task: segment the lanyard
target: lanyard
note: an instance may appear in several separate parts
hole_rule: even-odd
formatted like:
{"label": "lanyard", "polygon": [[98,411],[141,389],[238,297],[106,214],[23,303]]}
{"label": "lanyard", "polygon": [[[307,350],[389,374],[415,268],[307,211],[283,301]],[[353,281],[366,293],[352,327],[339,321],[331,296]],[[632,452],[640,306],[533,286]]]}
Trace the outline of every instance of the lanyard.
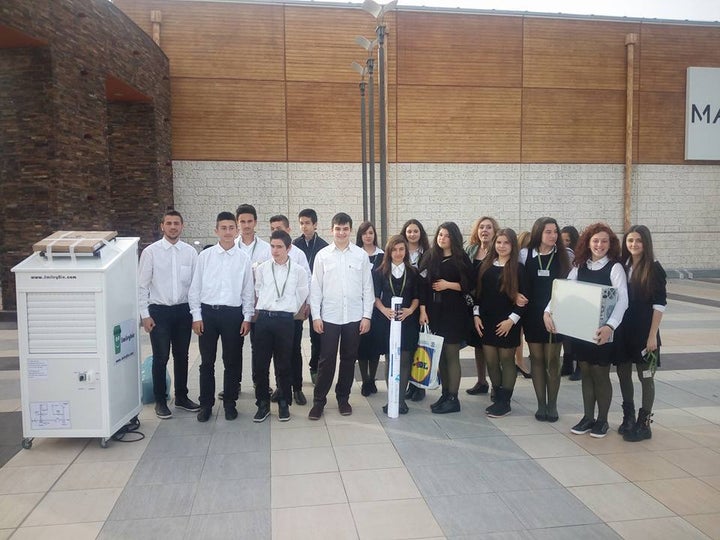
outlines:
{"label": "lanyard", "polygon": [[281,290],[278,288],[278,284],[276,280],[274,268],[276,263],[273,262],[271,265],[272,274],[275,287],[278,299],[278,300],[282,298],[284,294],[285,290],[289,277],[291,266],[291,261],[292,260],[288,259],[287,264],[287,272],[286,277]]}
{"label": "lanyard", "polygon": [[391,290],[393,294],[393,296],[402,296],[404,291],[405,285],[406,287],[407,269],[403,274],[403,279],[401,288],[399,293],[400,294],[396,293],[393,283],[393,279],[392,272],[390,273],[389,282]]}
{"label": "lanyard", "polygon": [[542,256],[538,251],[538,263],[541,270],[543,270],[548,271],[554,257],[555,252],[554,250],[551,254],[549,259],[545,268],[543,268],[542,263]]}

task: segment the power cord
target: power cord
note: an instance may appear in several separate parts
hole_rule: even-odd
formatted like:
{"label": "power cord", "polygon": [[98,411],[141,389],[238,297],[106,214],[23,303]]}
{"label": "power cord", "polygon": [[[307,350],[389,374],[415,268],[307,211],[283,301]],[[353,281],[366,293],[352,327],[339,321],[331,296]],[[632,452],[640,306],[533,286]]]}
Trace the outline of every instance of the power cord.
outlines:
{"label": "power cord", "polygon": [[[111,438],[114,441],[126,443],[137,442],[145,438],[145,434],[139,431],[140,422],[137,416],[130,420],[127,424],[120,428]],[[127,434],[131,436],[130,438],[126,438]]]}

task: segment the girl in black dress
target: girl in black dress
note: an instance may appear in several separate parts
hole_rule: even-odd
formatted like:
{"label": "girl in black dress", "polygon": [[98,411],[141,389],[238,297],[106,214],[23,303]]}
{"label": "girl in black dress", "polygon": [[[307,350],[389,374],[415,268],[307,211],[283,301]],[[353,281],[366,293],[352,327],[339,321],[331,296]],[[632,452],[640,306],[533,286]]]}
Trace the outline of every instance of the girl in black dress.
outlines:
{"label": "girl in black dress", "polygon": [[[582,388],[584,407],[584,417],[570,430],[574,434],[584,434],[590,432],[591,436],[597,438],[605,437],[609,428],[607,417],[612,397],[612,387],[609,375],[610,365],[617,354],[618,334],[613,341],[609,341],[621,323],[628,303],[626,277],[622,264],[618,262],[621,255],[620,241],[609,226],[603,223],[597,223],[587,227],[580,238],[575,254],[575,258],[568,279],[615,287],[617,295],[617,302],[606,324],[597,329],[594,343],[572,338],[572,343],[579,362],[582,376]],[[544,314],[544,319],[547,330],[551,333],[556,333],[548,304]],[[598,411],[597,420],[594,413],[596,403]]]}
{"label": "girl in black dress", "polygon": [[[499,228],[499,224],[494,218],[487,216],[482,216],[474,223],[469,239],[466,251],[473,264],[474,275],[477,275],[480,266],[490,250],[491,245],[494,237]],[[489,386],[486,379],[486,375],[487,371],[485,359],[482,351],[482,342],[476,332],[474,336],[471,334],[467,344],[474,348],[474,354],[477,373],[477,381],[474,386],[465,391],[470,395],[487,394],[489,390]]]}
{"label": "girl in black dress", "polygon": [[[648,371],[649,366],[646,360],[649,354],[653,353],[659,356],[660,341],[659,328],[667,302],[666,291],[666,274],[659,262],[654,259],[652,239],[649,229],[643,225],[635,225],[630,228],[624,238],[622,251],[628,278],[629,305],[623,319],[624,351],[628,362],[616,366],[622,389],[627,386],[623,393],[625,405],[625,392],[629,389],[628,395],[632,400],[633,388],[631,377],[632,363],[636,363],[638,376],[642,389],[642,405],[639,411],[637,422],[623,433],[623,438],[627,441],[635,442],[650,439],[652,435],[650,426],[655,393],[653,374]],[[634,403],[630,402],[632,410],[634,416]]]}
{"label": "girl in black dress", "polygon": [[[362,379],[361,394],[366,397],[377,392],[375,379],[379,363],[380,352],[377,347],[378,341],[371,324],[371,329],[368,333],[361,335],[358,350],[358,363]],[[364,249],[368,255],[373,271],[379,267],[383,259],[383,250],[378,247],[376,230],[371,222],[365,221],[358,228],[356,238],[356,245]]]}
{"label": "girl in black dress", "polygon": [[570,269],[570,259],[561,239],[557,221],[549,217],[542,217],[535,221],[531,232],[529,246],[520,252],[520,262],[524,263],[527,282],[527,295],[529,302],[523,321],[523,329],[530,353],[532,379],[538,405],[535,417],[538,421],[554,422],[558,420],[557,399],[560,383],[560,350],[562,343],[561,336],[547,332],[543,319],[544,310],[551,297],[553,280],[566,278]]}
{"label": "girl in black dress", "polygon": [[474,323],[477,333],[482,337],[483,351],[495,397],[495,402],[485,410],[489,417],[502,417],[511,413],[510,403],[516,379],[515,351],[520,343],[520,327],[518,323],[525,309],[515,305],[518,294],[526,294],[524,270],[518,259],[518,247],[516,234],[512,229],[506,228],[498,231],[492,243],[490,251],[480,267],[477,275],[476,296],[476,305],[474,309]]}
{"label": "girl in black dress", "polygon": [[[581,379],[579,364],[575,361],[575,357],[572,350],[571,340],[566,340],[562,343],[563,353],[563,362],[561,371],[561,375],[569,375],[569,380],[576,381]],[[562,242],[567,250],[571,261],[574,259],[574,251],[579,240],[579,234],[577,229],[573,225],[562,227],[561,232]]]}
{"label": "girl in black dress", "polygon": [[420,273],[424,282],[424,291],[423,296],[430,327],[434,333],[444,337],[444,341],[439,366],[439,372],[442,383],[442,395],[431,407],[432,413],[443,414],[461,411],[458,396],[461,374],[459,357],[460,345],[466,338],[466,330],[468,323],[468,308],[465,298],[472,286],[471,281],[472,267],[470,261],[463,248],[462,234],[455,222],[444,222],[438,227],[433,244],[423,257],[420,266]]}
{"label": "girl in black dress", "polygon": [[[414,352],[417,348],[419,332],[419,320],[426,320],[425,307],[419,304],[419,277],[417,271],[410,263],[407,243],[402,235],[395,235],[388,240],[383,261],[380,267],[372,273],[375,291],[375,308],[371,328],[375,327],[379,350],[388,357],[390,324],[395,317],[402,322],[401,333],[401,345],[399,403],[399,414],[405,414],[409,411],[405,399]],[[399,314],[392,310],[391,300],[394,296],[403,298],[402,308]],[[387,413],[387,404],[382,410]]]}

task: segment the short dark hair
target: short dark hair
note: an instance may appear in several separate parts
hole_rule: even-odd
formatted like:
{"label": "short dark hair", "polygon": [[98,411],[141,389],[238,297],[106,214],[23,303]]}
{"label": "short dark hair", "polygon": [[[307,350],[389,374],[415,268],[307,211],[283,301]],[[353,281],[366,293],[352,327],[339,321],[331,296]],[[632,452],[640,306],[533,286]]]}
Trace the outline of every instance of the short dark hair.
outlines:
{"label": "short dark hair", "polygon": [[341,212],[334,215],[331,222],[331,225],[344,225],[349,224],[352,229],[352,219],[347,213]]}
{"label": "short dark hair", "polygon": [[255,220],[257,221],[257,213],[255,207],[249,204],[242,204],[236,209],[235,220],[242,214],[252,214]]}
{"label": "short dark hair", "polygon": [[284,226],[288,229],[290,227],[289,220],[285,215],[280,214],[272,216],[269,220],[269,222],[272,223],[280,221],[283,222]]}
{"label": "short dark hair", "polygon": [[[289,248],[292,241],[291,236],[285,231],[277,230],[272,232],[270,236],[270,240],[278,239],[282,241],[287,249]],[[274,221],[279,221],[278,219]]]}
{"label": "short dark hair", "polygon": [[231,212],[227,211],[223,211],[218,214],[218,215],[216,219],[216,226],[221,221],[229,220],[235,222],[236,218]]}
{"label": "short dark hair", "polygon": [[302,217],[306,217],[310,219],[313,224],[317,224],[318,218],[317,214],[315,210],[310,208],[306,208],[306,209],[301,210],[298,215],[298,219]]}
{"label": "short dark hair", "polygon": [[184,221],[182,215],[177,211],[173,209],[167,209],[163,215],[161,222],[163,222],[165,217],[170,216],[172,216],[179,217],[182,224]]}

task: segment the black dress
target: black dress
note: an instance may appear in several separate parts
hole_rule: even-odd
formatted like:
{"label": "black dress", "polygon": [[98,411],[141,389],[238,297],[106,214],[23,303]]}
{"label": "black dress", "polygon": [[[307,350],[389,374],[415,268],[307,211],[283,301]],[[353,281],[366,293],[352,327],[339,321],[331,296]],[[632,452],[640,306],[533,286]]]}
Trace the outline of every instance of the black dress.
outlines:
{"label": "black dress", "polygon": [[[510,298],[500,290],[503,267],[493,264],[485,272],[482,277],[482,285],[478,301],[480,317],[484,327],[482,341],[484,345],[502,348],[517,348],[520,344],[521,322],[514,324],[507,335],[503,337],[496,335],[496,326],[501,322],[509,318],[510,314],[515,313],[523,317],[525,309],[515,305],[515,298]],[[518,263],[517,268],[519,292],[525,294],[525,274],[523,266]]]}
{"label": "black dress", "polygon": [[[378,340],[377,333],[374,328],[378,314],[381,315],[374,306],[371,321],[371,327],[369,332],[360,336],[358,348],[358,358],[363,360],[377,357],[384,352],[378,349]],[[379,248],[374,255],[368,256],[371,264],[371,271],[374,273],[377,268],[382,264],[384,253]]]}
{"label": "black dress", "polygon": [[[402,278],[388,277],[382,274],[379,269],[373,272],[373,278],[376,298],[379,298],[385,307],[390,307],[392,296],[401,296],[403,300],[402,307],[406,308],[410,306],[415,299],[419,299],[419,277],[417,272],[414,268],[406,269],[405,273]],[[373,314],[371,329],[375,346],[378,354],[387,354],[389,347],[390,320],[375,307]],[[414,352],[417,347],[419,332],[419,309],[417,309],[402,322],[401,339],[401,350]]]}
{"label": "black dress", "polygon": [[[651,328],[654,309],[653,305],[667,305],[666,286],[666,274],[660,263],[655,260],[652,277],[652,291],[650,297],[642,298],[634,287],[628,282],[628,294],[629,304],[622,321],[624,352],[626,359],[636,363],[642,361],[642,352],[646,347],[647,339]],[[658,349],[661,344],[659,330],[657,336]]]}
{"label": "black dress", "polygon": [[[528,250],[528,255],[525,265],[528,304],[522,322],[525,338],[528,343],[550,343],[550,333],[546,330],[543,317],[545,309],[551,298],[553,281],[560,277],[560,262],[555,250],[551,254],[543,255],[536,253],[532,258],[532,251]],[[551,341],[558,342],[562,340],[562,336],[554,333]]]}
{"label": "black dress", "polygon": [[[433,333],[443,336],[447,344],[456,344],[465,341],[472,321],[465,296],[469,293],[472,276],[472,264],[467,256],[463,251],[463,261],[459,267],[451,257],[445,257],[439,265],[436,275],[430,275],[430,271],[424,280],[423,291],[421,295],[421,303],[424,301],[428,315],[430,327]],[[432,291],[432,282],[442,279],[447,281],[461,283],[462,291],[457,291],[448,289],[441,291]]]}

